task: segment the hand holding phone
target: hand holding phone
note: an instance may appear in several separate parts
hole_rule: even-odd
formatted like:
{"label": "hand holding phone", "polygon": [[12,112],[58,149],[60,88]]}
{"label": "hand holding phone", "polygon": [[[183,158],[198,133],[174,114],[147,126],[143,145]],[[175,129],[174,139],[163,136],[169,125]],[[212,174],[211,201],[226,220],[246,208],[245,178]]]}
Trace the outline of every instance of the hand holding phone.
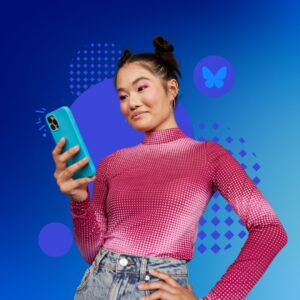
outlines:
{"label": "hand holding phone", "polygon": [[72,179],[72,175],[78,170],[83,167],[87,164],[87,160],[83,159],[72,165],[68,167],[67,166],[66,162],[79,151],[79,146],[76,150],[74,147],[61,154],[63,148],[65,144],[65,138],[62,138],[55,147],[52,153],[56,168],[54,176],[61,191],[75,200],[80,201],[85,200],[88,196],[87,186],[89,182],[95,180],[96,176],[77,179],[76,180]]}
{"label": "hand holding phone", "polygon": [[[74,198],[82,200],[87,197],[87,183],[95,178],[96,170],[83,139],[75,119],[70,109],[66,106],[63,106],[47,114],[45,118],[54,139],[57,144],[53,151],[53,157],[56,165],[56,169],[54,175],[62,192]],[[80,146],[77,150],[73,147]]]}

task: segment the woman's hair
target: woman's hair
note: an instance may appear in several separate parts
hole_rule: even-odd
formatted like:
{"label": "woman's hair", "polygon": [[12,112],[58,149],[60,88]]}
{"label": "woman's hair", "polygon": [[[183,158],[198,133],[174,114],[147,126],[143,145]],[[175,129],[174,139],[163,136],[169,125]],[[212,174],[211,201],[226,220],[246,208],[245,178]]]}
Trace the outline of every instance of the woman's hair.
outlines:
{"label": "woman's hair", "polygon": [[[176,59],[173,54],[174,46],[162,37],[157,35],[153,40],[153,44],[155,48],[155,53],[147,53],[131,54],[130,49],[126,48],[123,52],[123,56],[119,59],[118,63],[118,67],[115,75],[114,82],[116,88],[116,81],[118,73],[121,67],[128,63],[137,62],[143,67],[156,76],[159,76],[161,79],[163,87],[167,94],[167,82],[171,79],[176,79],[179,86],[178,78],[176,73],[182,78],[181,73],[179,69],[179,65]],[[175,110],[178,103],[177,99],[179,95],[176,95],[175,100]]]}

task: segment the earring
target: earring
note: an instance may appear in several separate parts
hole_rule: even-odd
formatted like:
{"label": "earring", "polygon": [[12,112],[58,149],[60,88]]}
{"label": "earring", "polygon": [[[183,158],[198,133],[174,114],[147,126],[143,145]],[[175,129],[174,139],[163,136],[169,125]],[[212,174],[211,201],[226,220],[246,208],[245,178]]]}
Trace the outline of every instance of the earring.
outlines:
{"label": "earring", "polygon": [[[174,97],[173,104],[173,108],[175,108],[175,99]],[[179,88],[178,91],[179,93]],[[178,94],[177,93],[177,95],[178,95]]]}

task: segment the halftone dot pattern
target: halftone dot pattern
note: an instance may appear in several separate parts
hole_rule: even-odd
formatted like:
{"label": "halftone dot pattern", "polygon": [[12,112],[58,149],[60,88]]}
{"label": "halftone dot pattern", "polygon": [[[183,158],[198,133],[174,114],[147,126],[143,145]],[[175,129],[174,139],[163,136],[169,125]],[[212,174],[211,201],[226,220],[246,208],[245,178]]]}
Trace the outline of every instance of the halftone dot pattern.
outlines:
{"label": "halftone dot pattern", "polygon": [[[207,152],[207,169],[209,180],[212,184],[213,191],[219,191],[224,198],[227,199],[233,209],[243,222],[248,232],[248,237],[234,261],[227,269],[214,286],[203,299],[206,300],[229,299],[235,300],[244,299],[262,276],[280,250],[287,244],[288,238],[285,230],[274,210],[265,196],[257,187],[255,182],[260,178],[246,173],[244,169],[246,165],[242,165],[233,155],[244,158],[247,154],[245,148],[239,145],[234,150],[232,144],[230,151],[222,145],[211,140],[205,141]],[[257,163],[253,165],[253,173],[260,167]],[[244,232],[240,232],[240,236],[244,236]],[[229,140],[233,142],[232,136]]]}
{"label": "halftone dot pattern", "polygon": [[106,78],[112,78],[116,71],[117,67],[117,63],[120,58],[122,54],[122,49],[115,43],[101,42],[94,42],[85,46],[81,49],[77,50],[76,55],[73,57],[69,66],[69,86],[71,93],[78,96],[92,85],[102,81]]}
{"label": "halftone dot pattern", "polygon": [[[239,216],[235,213],[229,203],[222,196],[219,191],[215,191],[207,209],[199,222],[199,228],[198,237],[201,241],[197,249],[202,254],[207,251],[211,251],[216,254],[222,250],[226,250],[231,248],[235,239],[244,239],[248,236],[248,232]],[[233,137],[229,127],[224,127],[222,132],[220,132],[221,125],[217,122],[210,124],[202,123],[198,124],[201,131],[201,135],[199,141],[211,140],[215,142],[225,144],[228,152],[236,158],[240,163],[244,170],[247,170],[248,175],[252,177],[253,182],[257,185],[261,181],[259,177],[260,164],[256,160],[256,156],[247,149],[246,139],[242,137],[237,138]],[[211,137],[209,137],[211,130],[216,133]],[[236,151],[232,151],[233,147]]]}
{"label": "halftone dot pattern", "polygon": [[39,246],[43,253],[49,256],[56,257],[60,257],[66,255],[69,251],[71,247],[73,242],[73,238],[71,230],[64,224],[57,222],[53,222],[43,226],[39,233],[38,240]]}

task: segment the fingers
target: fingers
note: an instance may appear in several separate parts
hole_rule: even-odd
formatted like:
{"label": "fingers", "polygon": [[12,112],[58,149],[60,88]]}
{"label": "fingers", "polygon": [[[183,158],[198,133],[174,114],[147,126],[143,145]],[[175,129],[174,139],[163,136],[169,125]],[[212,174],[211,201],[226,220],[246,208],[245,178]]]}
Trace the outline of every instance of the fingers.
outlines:
{"label": "fingers", "polygon": [[167,292],[171,294],[174,294],[175,290],[174,289],[178,287],[176,285],[175,287],[169,284],[162,280],[157,280],[159,281],[151,282],[146,282],[138,285],[138,289],[141,290],[160,290],[155,292],[155,294],[156,296],[158,292],[162,292],[163,291]]}
{"label": "fingers", "polygon": [[63,138],[65,137],[61,138],[59,142],[57,144],[52,152],[52,155],[56,163],[57,158],[61,152],[65,143],[65,138]]}
{"label": "fingers", "polygon": [[79,151],[79,146],[77,145],[73,147],[61,154],[63,148],[65,144],[65,138],[63,137],[57,144],[52,153],[54,159],[56,164],[60,166],[61,164],[65,165],[66,161],[72,157],[73,156]]}
{"label": "fingers", "polygon": [[163,291],[172,294],[174,294],[175,290],[180,286],[176,280],[169,274],[164,272],[159,271],[155,269],[150,269],[149,272],[151,275],[162,279],[154,282],[148,282],[141,284],[137,285],[140,290],[159,289],[159,291],[154,293],[154,294],[158,296],[157,292],[158,293]]}
{"label": "fingers", "polygon": [[96,178],[96,176],[92,176],[94,177],[87,177],[74,180],[74,184],[78,185],[77,186],[77,187],[90,182],[94,181]]}
{"label": "fingers", "polygon": [[155,269],[150,269],[149,271],[151,275],[159,278],[163,280],[172,286],[178,286],[178,284],[176,280],[172,278],[173,277],[169,274],[168,273],[159,271]]}
{"label": "fingers", "polygon": [[52,150],[52,155],[56,165],[56,174],[58,171],[58,173],[63,169],[65,168],[66,164],[66,163],[61,160],[61,153],[63,148],[65,144],[65,138],[63,137],[57,144],[53,151]]}
{"label": "fingers", "polygon": [[68,181],[67,184],[61,184],[60,187],[61,192],[68,194],[73,190],[84,185],[86,185],[90,182],[94,181],[96,178],[96,176],[92,176],[94,177],[88,177],[76,179],[77,180]]}
{"label": "fingers", "polygon": [[64,152],[63,154],[59,155],[58,160],[60,163],[65,164],[67,160],[68,160],[73,156],[79,151],[79,146],[77,145]]}
{"label": "fingers", "polygon": [[66,166],[66,164],[62,164],[60,161],[59,157],[65,143],[65,138],[63,137],[57,144],[52,152],[52,154],[56,167],[56,169],[54,173],[54,178],[57,180],[61,172]]}
{"label": "fingers", "polygon": [[83,167],[88,163],[88,158],[86,157],[66,168],[60,173],[59,178],[60,181],[64,181],[70,179],[76,171],[77,171]]}
{"label": "fingers", "polygon": [[62,192],[68,195],[71,195],[75,193],[82,193],[82,189],[85,189],[88,183],[95,180],[96,176],[81,178],[74,180],[72,177],[74,173],[83,167],[88,163],[88,158],[86,157],[68,167],[67,166],[66,162],[80,150],[78,146],[73,147],[61,154],[63,148],[65,144],[65,138],[63,137],[57,144],[52,153],[56,165],[56,169],[54,173],[54,176]]}
{"label": "fingers", "polygon": [[65,143],[65,138],[63,137],[57,144],[52,153],[56,166],[56,171],[55,169],[54,176],[56,180],[60,174],[61,173],[66,169],[66,162],[80,150],[79,146],[77,145],[74,147],[73,147],[61,154],[63,148]]}

